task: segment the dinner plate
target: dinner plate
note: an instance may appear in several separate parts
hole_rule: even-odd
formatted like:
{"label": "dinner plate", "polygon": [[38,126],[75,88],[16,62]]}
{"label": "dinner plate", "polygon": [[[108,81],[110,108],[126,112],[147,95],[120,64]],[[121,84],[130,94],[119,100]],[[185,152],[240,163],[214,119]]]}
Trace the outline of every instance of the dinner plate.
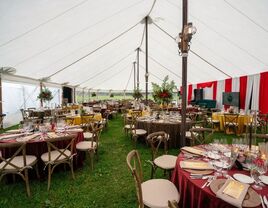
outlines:
{"label": "dinner plate", "polygon": [[222,168],[226,169],[230,167],[231,166],[226,163],[221,162],[223,161],[213,161],[213,164],[218,167],[221,168]]}
{"label": "dinner plate", "polygon": [[[242,206],[245,207],[256,207],[260,205],[261,203],[260,198],[257,192],[256,192],[250,187],[249,187],[248,191],[243,201]],[[213,193],[216,194],[219,189],[223,186],[226,181],[226,179],[215,179],[217,180],[213,180],[210,185],[210,188]]]}
{"label": "dinner plate", "polygon": [[259,175],[259,179],[265,184],[268,185],[268,176],[264,175],[260,176]]}
{"label": "dinner plate", "polygon": [[250,177],[246,175],[242,174],[234,174],[233,177],[237,180],[243,183],[250,184],[252,184],[254,182],[253,178]]}
{"label": "dinner plate", "polygon": [[212,152],[208,152],[207,154],[207,158],[208,157],[212,159],[216,159],[214,160],[220,159],[220,155],[217,154]]}

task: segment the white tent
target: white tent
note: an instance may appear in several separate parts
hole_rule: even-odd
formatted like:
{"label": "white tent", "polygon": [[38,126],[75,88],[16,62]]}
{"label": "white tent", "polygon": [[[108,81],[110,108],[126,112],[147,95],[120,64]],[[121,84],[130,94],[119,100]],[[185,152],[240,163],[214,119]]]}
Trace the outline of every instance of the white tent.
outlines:
{"label": "white tent", "polygon": [[[94,1],[90,0],[56,0],[52,1],[22,0],[1,0],[0,5],[1,16],[0,21],[1,32],[0,37],[0,54],[1,66],[10,66],[16,68],[16,75],[36,79],[49,78],[49,82],[61,84],[66,82],[70,85],[85,88],[123,90],[133,88],[133,79],[127,84],[133,68],[133,63],[136,59],[136,49],[141,45],[141,50],[145,51],[143,36],[144,30],[143,18],[149,14],[153,22],[149,26],[149,82],[159,82],[166,74],[180,86],[181,82],[181,59],[178,53],[177,44],[174,40],[181,29],[181,11],[182,1],[176,0],[118,0],[111,1],[105,0]],[[189,0],[189,19],[197,28],[197,33],[193,38],[189,56],[188,83],[198,83],[213,80],[221,80],[229,77],[238,77],[242,75],[259,73],[267,70],[268,62],[268,1],[264,0],[253,1],[235,0],[209,0],[197,1]],[[141,89],[145,89],[144,72],[145,61],[143,52],[140,52],[140,71]]]}
{"label": "white tent", "polygon": [[[3,87],[3,111],[8,114],[7,119],[12,117],[11,114],[19,120],[18,116],[19,112],[13,110],[36,104],[37,88],[40,79],[47,80],[46,86],[51,87],[56,98],[54,104],[61,103],[61,86],[66,84],[88,92],[90,89],[111,90],[133,90],[133,63],[137,58],[136,48],[140,47],[140,89],[145,90],[145,62],[144,17],[150,15],[148,46],[149,44],[149,91],[151,87],[151,82],[160,82],[167,75],[176,82],[177,86],[181,86],[181,58],[178,52],[178,47],[175,40],[182,27],[182,1],[176,0],[97,0],[0,0],[0,17],[0,67],[13,67],[17,70],[15,74],[2,73]],[[268,70],[268,0],[205,0],[199,1],[189,0],[189,22],[193,22],[197,29],[197,33],[193,37],[188,62],[188,84],[225,79],[231,77],[239,77],[243,75],[257,74]],[[8,85],[10,83],[21,82],[28,83],[27,86]],[[9,93],[11,89],[14,95]],[[15,100],[20,99],[19,103]]]}

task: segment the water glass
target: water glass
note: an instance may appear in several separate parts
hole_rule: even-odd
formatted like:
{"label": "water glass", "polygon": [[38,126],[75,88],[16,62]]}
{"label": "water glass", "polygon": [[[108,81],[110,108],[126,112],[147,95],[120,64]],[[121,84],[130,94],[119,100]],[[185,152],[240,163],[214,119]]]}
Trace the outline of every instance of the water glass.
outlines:
{"label": "water glass", "polygon": [[250,174],[253,179],[255,184],[252,186],[254,189],[258,190],[262,190],[262,187],[259,185],[258,184],[260,183],[260,179],[259,178],[260,174],[257,167],[255,166],[250,169]]}

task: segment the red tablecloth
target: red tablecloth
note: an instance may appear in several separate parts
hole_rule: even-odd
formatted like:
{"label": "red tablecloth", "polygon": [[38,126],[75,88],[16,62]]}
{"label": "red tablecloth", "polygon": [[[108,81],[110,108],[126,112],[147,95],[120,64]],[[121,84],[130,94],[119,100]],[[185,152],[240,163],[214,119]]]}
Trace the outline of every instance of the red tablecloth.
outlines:
{"label": "red tablecloth", "polygon": [[[38,162],[38,166],[40,170],[41,175],[42,175],[44,164],[42,163],[41,156],[44,153],[48,151],[46,142],[44,141],[46,140],[29,140],[27,143],[26,150],[26,154],[30,155],[34,155],[37,156]],[[80,132],[71,133],[77,136],[76,137],[74,147],[74,153],[77,153],[77,156],[76,154],[73,161],[74,163],[74,168],[81,167],[83,163],[83,161],[85,157],[83,153],[79,151],[78,150],[77,152],[75,147],[77,143],[84,140],[83,132],[82,131]],[[14,150],[10,149],[3,149],[2,151],[1,149],[3,157],[8,157],[14,153]],[[1,143],[6,142],[16,142],[16,140],[15,139],[12,139],[8,140],[2,140],[0,141]],[[63,144],[59,142],[58,145],[59,147],[65,144]]]}
{"label": "red tablecloth", "polygon": [[[178,189],[180,193],[180,202],[179,207],[184,208],[229,208],[233,207],[233,206],[222,200],[216,197],[216,195],[211,191],[209,187],[201,188],[203,184],[204,184],[206,180],[200,179],[191,179],[189,173],[182,169],[179,165],[180,161],[184,159],[183,154],[184,153],[180,153],[177,160],[175,169],[174,169],[172,177],[172,181]],[[240,171],[234,168],[227,173],[231,176],[236,173],[240,173],[244,174],[249,175],[249,171]],[[256,192],[262,195],[268,195],[268,186],[264,186],[262,190]]]}

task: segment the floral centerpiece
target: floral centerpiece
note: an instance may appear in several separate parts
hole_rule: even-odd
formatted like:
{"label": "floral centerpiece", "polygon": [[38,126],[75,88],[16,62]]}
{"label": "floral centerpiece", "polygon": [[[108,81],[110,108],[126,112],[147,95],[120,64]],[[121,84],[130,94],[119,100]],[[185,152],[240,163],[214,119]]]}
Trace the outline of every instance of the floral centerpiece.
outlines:
{"label": "floral centerpiece", "polygon": [[143,97],[143,96],[140,90],[139,89],[135,89],[133,92],[132,97],[133,95],[133,98],[138,100],[139,99]]}
{"label": "floral centerpiece", "polygon": [[167,76],[166,76],[163,81],[162,85],[161,86],[155,83],[152,83],[153,93],[152,95],[154,99],[154,101],[158,103],[158,104],[167,105],[173,100],[173,92],[176,88],[174,81],[168,82],[169,77]]}
{"label": "floral centerpiece", "polygon": [[37,98],[43,101],[48,101],[48,102],[52,100],[53,99],[52,92],[47,88],[46,88],[42,89],[42,90],[39,94]]}

